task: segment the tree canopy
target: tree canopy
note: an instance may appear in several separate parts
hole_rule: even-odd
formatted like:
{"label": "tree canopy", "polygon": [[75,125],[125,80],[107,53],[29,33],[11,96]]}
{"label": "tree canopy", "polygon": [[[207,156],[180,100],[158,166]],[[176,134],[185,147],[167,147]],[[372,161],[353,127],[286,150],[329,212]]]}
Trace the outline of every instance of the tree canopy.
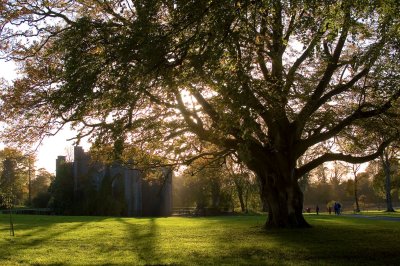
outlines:
{"label": "tree canopy", "polygon": [[[21,151],[16,149],[10,148],[5,148],[0,151],[0,194],[7,194],[7,198],[12,198],[12,205],[20,205],[25,203],[28,198],[29,184],[29,179],[30,175],[34,175],[33,165],[34,167],[35,158],[33,155],[25,154]],[[2,203],[1,198],[0,200],[0,206]]]}
{"label": "tree canopy", "polygon": [[[388,135],[377,148],[349,153],[339,152],[337,143],[361,141],[367,123],[389,123],[396,115],[399,95],[399,51],[400,37],[399,8],[395,0],[371,1],[366,6],[365,1],[284,1],[274,0],[252,1],[245,0],[229,1],[152,0],[34,1],[7,0],[0,3],[1,46],[2,56],[20,62],[21,77],[2,89],[2,120],[10,125],[2,136],[6,138],[20,141],[33,140],[54,132],[70,122],[78,131],[78,137],[91,136],[94,143],[114,143],[116,148],[122,148],[125,143],[140,143],[142,149],[156,151],[172,162],[188,161],[211,152],[202,150],[202,143],[211,143],[217,148],[212,152],[217,156],[234,154],[257,175],[261,185],[261,193],[269,207],[268,225],[288,227],[308,226],[302,215],[303,197],[297,182],[302,176],[322,163],[337,160],[359,163],[376,158],[393,137]],[[304,154],[313,154],[309,160],[301,160]],[[371,135],[375,128],[367,127]]]}

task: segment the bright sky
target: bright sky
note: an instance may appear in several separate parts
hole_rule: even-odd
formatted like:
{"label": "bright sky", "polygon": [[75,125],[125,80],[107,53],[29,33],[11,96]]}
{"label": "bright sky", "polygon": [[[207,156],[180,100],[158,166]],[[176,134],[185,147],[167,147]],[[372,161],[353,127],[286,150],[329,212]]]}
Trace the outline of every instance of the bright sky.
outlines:
{"label": "bright sky", "polygon": [[[55,163],[57,156],[62,155],[66,155],[66,151],[73,145],[72,142],[67,142],[67,138],[68,139],[74,136],[74,132],[68,129],[65,129],[57,134],[56,136],[46,138],[38,149],[36,154],[37,156],[36,169],[44,168],[51,173],[55,173]],[[17,72],[15,64],[11,62],[6,62],[0,59],[0,77],[10,81],[14,79],[17,75]],[[86,143],[82,143],[82,145],[86,150],[90,146]],[[5,146],[0,144],[0,148],[3,148]]]}

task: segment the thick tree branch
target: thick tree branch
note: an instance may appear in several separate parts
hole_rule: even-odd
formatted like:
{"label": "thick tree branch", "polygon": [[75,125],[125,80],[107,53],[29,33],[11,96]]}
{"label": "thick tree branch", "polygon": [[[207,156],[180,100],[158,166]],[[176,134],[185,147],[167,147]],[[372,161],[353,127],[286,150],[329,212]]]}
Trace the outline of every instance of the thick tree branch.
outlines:
{"label": "thick tree branch", "polygon": [[[382,38],[379,43],[370,47],[370,49],[365,53],[367,54],[371,54],[372,52],[372,55],[367,62],[365,68],[354,76],[351,80],[344,84],[337,85],[336,88],[333,89],[322,96],[316,103],[311,111],[314,112],[320,107],[331,99],[333,96],[338,95],[348,90],[354,86],[360,79],[364,77],[368,74],[370,70],[370,66],[377,60],[379,54],[386,40],[386,38]],[[378,52],[374,52],[374,50],[378,51]],[[343,77],[343,72],[342,75]]]}
{"label": "thick tree branch", "polygon": [[272,80],[275,84],[274,88],[281,88],[283,68],[282,60],[282,56],[284,52],[285,47],[283,38],[282,9],[282,3],[279,1],[274,1],[274,12],[273,16],[272,35],[272,48],[271,53],[272,65],[272,69],[271,73],[273,80]]}
{"label": "thick tree branch", "polygon": [[265,51],[265,46],[266,44],[268,48],[269,47],[271,46],[266,39],[267,31],[266,21],[265,18],[261,18],[260,33],[260,38],[257,38],[256,44],[258,48],[257,51],[257,61],[263,75],[265,81],[266,81],[270,80],[270,76],[269,71],[266,65],[265,58],[264,59],[265,54],[269,54],[269,52]]}
{"label": "thick tree branch", "polygon": [[[296,27],[296,19],[297,15],[296,13],[291,16],[289,24],[287,28],[287,30],[284,37],[284,41],[285,40],[287,44],[288,42],[290,37]],[[298,20],[299,20],[303,17],[305,10],[304,12],[304,8],[300,13],[297,19]]]}
{"label": "thick tree branch", "polygon": [[257,57],[258,65],[259,65],[265,81],[268,81],[270,78],[269,72],[264,58],[264,54],[263,49],[262,51],[260,47],[257,53]]}
{"label": "thick tree branch", "polygon": [[316,103],[313,108],[313,112],[315,111],[324,104],[328,102],[331,98],[344,92],[348,90],[354,86],[360,79],[367,75],[369,71],[369,67],[366,67],[360,72],[354,76],[351,80],[344,84],[339,85],[335,88],[328,92],[319,99]]}
{"label": "thick tree branch", "polygon": [[333,161],[343,161],[354,164],[364,163],[373,160],[377,158],[390,143],[394,141],[394,137],[382,142],[382,143],[374,153],[368,155],[362,156],[357,157],[357,156],[348,155],[341,153],[327,153],[313,160],[299,168],[295,170],[295,175],[297,179],[301,178],[305,174],[322,164],[326,162]]}
{"label": "thick tree branch", "polygon": [[195,97],[197,101],[202,107],[205,112],[215,123],[219,122],[220,118],[218,114],[215,110],[211,105],[203,96],[197,89],[193,88],[192,93],[194,97]]}
{"label": "thick tree branch", "polygon": [[354,112],[349,116],[344,119],[335,126],[325,132],[321,133],[317,133],[311,136],[308,139],[301,141],[301,145],[303,148],[303,150],[299,152],[301,153],[310,147],[316,144],[329,139],[333,137],[342,131],[346,127],[353,123],[353,122],[357,120],[370,118],[384,113],[392,107],[392,103],[400,97],[400,90],[398,90],[387,102],[378,108],[372,110],[366,111],[362,111],[364,106],[361,106]]}
{"label": "thick tree branch", "polygon": [[276,118],[268,108],[264,106],[254,94],[254,92],[245,84],[244,83],[243,89],[248,100],[249,107],[250,107],[256,111],[266,124],[271,131],[275,128],[275,120]]}
{"label": "thick tree branch", "polygon": [[193,131],[193,133],[197,134],[203,139],[208,139],[208,135],[206,131],[202,126],[202,124],[198,124],[193,121],[192,115],[190,111],[188,111],[183,101],[181,94],[176,90],[174,93],[177,100],[177,106],[183,116],[184,119],[189,128]]}
{"label": "thick tree branch", "polygon": [[131,21],[130,21],[121,15],[114,11],[114,9],[110,4],[108,1],[95,0],[99,5],[103,7],[104,11],[108,13],[113,16],[124,24],[126,25],[130,25]]}
{"label": "thick tree branch", "polygon": [[218,145],[222,145],[227,148],[231,148],[236,146],[237,144],[237,140],[226,138],[219,138],[214,134],[208,130],[207,130],[203,128],[202,123],[200,124],[195,123],[192,117],[192,115],[190,111],[186,108],[181,95],[179,91],[178,90],[174,90],[175,97],[177,101],[177,107],[181,113],[187,125],[189,130],[195,134],[201,139],[215,144]]}
{"label": "thick tree branch", "polygon": [[296,120],[301,130],[303,128],[307,120],[307,117],[310,117],[312,113],[316,110],[315,107],[318,102],[320,98],[323,94],[331,79],[334,73],[337,68],[341,53],[344,47],[348,33],[350,29],[351,24],[350,7],[347,7],[344,18],[342,26],[342,30],[338,41],[332,56],[326,68],[324,73],[309,100],[302,109],[299,113]]}
{"label": "thick tree branch", "polygon": [[321,39],[325,31],[321,31],[323,30],[321,28],[315,35],[311,41],[308,46],[302,54],[293,64],[290,68],[287,75],[286,76],[286,83],[284,89],[285,94],[289,93],[290,88],[293,84],[294,78],[296,72],[300,66],[309,56]]}
{"label": "thick tree branch", "polygon": [[213,160],[225,157],[234,152],[234,151],[227,149],[224,150],[212,152],[205,152],[198,154],[197,155],[187,159],[183,162],[183,164],[188,165],[201,158],[205,158],[205,157],[211,156],[211,158],[206,158],[207,159],[211,159]]}

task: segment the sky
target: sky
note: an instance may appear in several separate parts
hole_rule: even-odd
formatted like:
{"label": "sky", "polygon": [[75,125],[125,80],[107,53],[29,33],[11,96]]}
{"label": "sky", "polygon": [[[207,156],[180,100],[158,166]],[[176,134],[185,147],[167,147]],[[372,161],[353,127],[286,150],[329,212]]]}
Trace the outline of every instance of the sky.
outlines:
{"label": "sky", "polygon": [[[66,155],[67,150],[71,148],[73,144],[72,141],[66,141],[70,138],[74,136],[74,132],[68,129],[64,129],[55,136],[49,137],[44,140],[42,144],[38,148],[36,154],[37,160],[35,165],[35,169],[44,168],[51,173],[55,173],[55,164],[57,156],[62,155]],[[11,81],[17,77],[17,69],[14,63],[10,62],[6,62],[0,59],[0,77],[5,79]],[[86,143],[82,143],[82,145],[86,150],[90,146]],[[0,144],[0,148],[4,148],[4,144]]]}

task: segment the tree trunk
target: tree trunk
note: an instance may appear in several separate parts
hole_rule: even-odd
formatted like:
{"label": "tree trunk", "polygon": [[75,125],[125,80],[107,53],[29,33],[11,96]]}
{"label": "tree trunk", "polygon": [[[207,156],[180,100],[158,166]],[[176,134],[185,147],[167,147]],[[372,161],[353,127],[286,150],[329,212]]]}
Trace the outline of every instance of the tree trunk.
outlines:
{"label": "tree trunk", "polygon": [[355,199],[356,207],[355,211],[358,212],[360,212],[358,197],[358,180],[356,175],[354,178],[354,195]]}
{"label": "tree trunk", "polygon": [[218,180],[213,180],[211,183],[211,204],[212,208],[218,209],[220,206],[221,187],[221,186]]}
{"label": "tree trunk", "polygon": [[246,208],[243,195],[243,187],[239,180],[236,180],[236,178],[234,178],[234,181],[236,188],[237,193],[241,208],[241,210],[244,214],[246,212]]}
{"label": "tree trunk", "polygon": [[9,210],[9,214],[10,228],[10,236],[15,236],[14,229],[12,214],[12,209],[10,206]]}
{"label": "tree trunk", "polygon": [[265,175],[258,174],[261,179],[262,192],[261,194],[268,206],[268,218],[266,224],[267,229],[275,227],[282,228],[306,228],[310,226],[304,218],[302,213],[303,209],[303,194],[297,181],[292,178],[289,179],[275,174],[263,174]]}
{"label": "tree trunk", "polygon": [[[256,175],[258,179],[260,187],[260,195],[263,203],[266,203],[268,207],[268,218],[266,224],[266,228],[306,228],[310,226],[303,216],[303,193],[300,188],[295,172],[296,162],[296,158],[292,152],[293,150],[292,145],[277,145],[280,149],[272,149],[250,144],[239,151],[239,155],[242,160]],[[290,143],[290,141],[282,141],[282,143]]]}
{"label": "tree trunk", "polygon": [[257,175],[257,178],[259,182],[260,199],[262,204],[262,212],[268,212],[269,207],[268,204],[265,192],[265,188],[264,190],[260,176]]}
{"label": "tree trunk", "polygon": [[248,204],[249,194],[249,190],[247,187],[245,195],[245,213],[248,213]]}
{"label": "tree trunk", "polygon": [[241,211],[244,213],[246,213],[246,207],[243,196],[243,193],[238,193],[239,200],[241,208]]}
{"label": "tree trunk", "polygon": [[390,163],[388,158],[386,158],[388,157],[383,155],[382,154],[381,159],[383,163],[383,166],[385,174],[385,183],[386,201],[386,211],[389,212],[395,212],[395,211],[392,204],[391,191],[391,184],[390,167]]}

